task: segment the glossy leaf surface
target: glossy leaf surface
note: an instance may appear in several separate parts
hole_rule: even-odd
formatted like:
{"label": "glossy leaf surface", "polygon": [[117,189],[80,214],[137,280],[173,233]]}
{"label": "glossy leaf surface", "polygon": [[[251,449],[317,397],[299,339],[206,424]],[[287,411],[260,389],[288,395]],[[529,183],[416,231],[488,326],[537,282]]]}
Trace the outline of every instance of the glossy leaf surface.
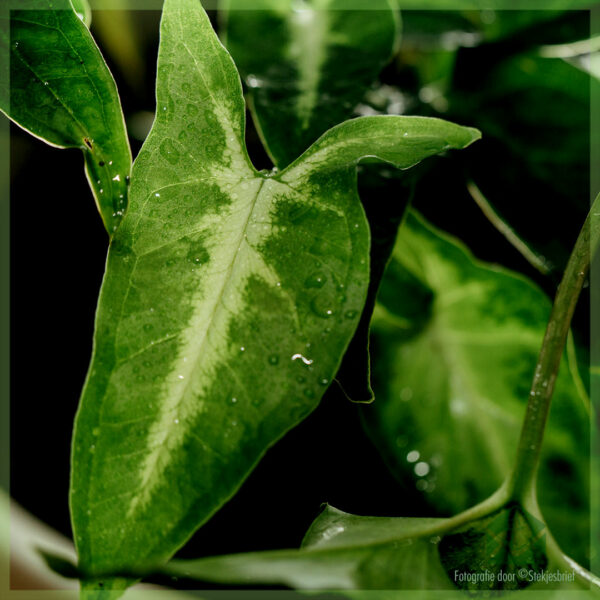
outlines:
{"label": "glossy leaf surface", "polygon": [[397,34],[397,16],[389,0],[372,0],[366,10],[361,2],[350,3],[346,0],[311,0],[298,2],[284,0],[226,0],[226,43],[248,87],[254,119],[271,157],[278,168],[285,167],[330,127],[350,117],[354,108],[392,54]]}
{"label": "glossy leaf surface", "polygon": [[116,229],[127,203],[127,187],[131,164],[131,156],[119,99],[114,81],[88,29],[74,11],[69,0],[30,0],[22,6],[25,10],[12,10],[9,19],[0,23],[0,50],[10,54],[10,90],[7,82],[0,86],[0,109],[22,128],[51,145],[62,148],[80,148],[84,154],[86,173],[103,221],[110,235]]}
{"label": "glossy leaf surface", "polygon": [[[253,117],[271,158],[278,167],[285,166],[330,127],[351,116],[368,88],[392,54],[399,41],[398,12],[389,0],[379,0],[368,4],[343,0],[320,0],[298,3],[287,0],[266,0],[258,4],[244,0],[229,0],[225,5],[226,43],[245,79]],[[363,402],[374,399],[369,379],[368,337],[371,315],[382,271],[388,259],[396,230],[409,196],[408,190],[389,190],[380,184],[382,180],[376,165],[364,165],[369,176],[360,178],[361,196],[374,241],[371,251],[371,268],[368,298],[355,335],[335,379],[350,399]]]}
{"label": "glossy leaf surface", "polygon": [[[518,506],[507,506],[457,528],[447,519],[355,516],[328,506],[312,525],[300,550],[285,550],[205,558],[196,560],[177,560],[170,562],[165,571],[171,575],[226,584],[281,584],[300,589],[321,590],[332,589],[379,590],[450,590],[454,589],[483,590],[506,590],[526,588],[549,589],[588,589],[589,581],[581,576],[551,544],[547,546],[545,525]],[[540,582],[533,579],[546,569],[563,574],[564,581]]]}
{"label": "glossy leaf surface", "polygon": [[89,28],[91,24],[92,13],[91,12],[91,8],[87,0],[71,0],[72,6],[79,18],[83,21],[85,25]]}
{"label": "glossy leaf surface", "polygon": [[112,242],[97,315],[94,353],[76,422],[73,452],[71,501],[74,532],[82,570],[92,575],[141,569],[165,560],[234,493],[267,448],[313,409],[334,375],[354,330],[365,299],[368,281],[369,235],[366,220],[356,193],[356,164],[362,156],[374,156],[404,169],[442,150],[469,145],[480,133],[440,120],[392,117],[356,119],[332,128],[288,168],[276,174],[257,172],[249,161],[244,144],[244,103],[240,81],[232,60],[218,40],[197,0],[167,0],[163,13],[158,66],[156,120],[133,168],[129,209]]}
{"label": "glossy leaf surface", "polygon": [[[522,277],[501,268],[476,261],[461,244],[429,226],[417,213],[411,213],[402,227],[381,290],[373,324],[374,383],[378,401],[363,410],[369,433],[391,468],[406,485],[416,485],[442,514],[460,512],[491,494],[503,481],[514,459],[524,409],[550,309],[550,302],[541,290]],[[580,396],[565,358],[557,379],[540,474],[540,502],[543,514],[562,547],[581,561],[586,560],[584,540],[589,534],[589,409],[587,397]]]}

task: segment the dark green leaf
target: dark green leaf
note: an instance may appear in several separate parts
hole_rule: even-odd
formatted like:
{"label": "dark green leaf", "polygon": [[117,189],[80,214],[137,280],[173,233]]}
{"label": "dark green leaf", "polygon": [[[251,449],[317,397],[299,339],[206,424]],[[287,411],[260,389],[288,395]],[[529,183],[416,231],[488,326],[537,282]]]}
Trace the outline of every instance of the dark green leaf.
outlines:
{"label": "dark green leaf", "polygon": [[[547,537],[545,525],[519,506],[507,505],[457,527],[452,519],[361,517],[349,514],[328,506],[312,525],[300,550],[285,550],[205,558],[196,560],[173,560],[164,570],[171,575],[225,584],[281,584],[300,589],[409,590],[450,590],[454,589],[489,590],[508,590],[529,587],[533,589],[588,589],[593,577],[567,560]],[[545,573],[552,573],[553,581],[535,580]]]}
{"label": "dark green leaf", "polygon": [[249,161],[244,144],[244,103],[240,81],[231,59],[215,35],[198,0],[167,0],[162,19],[158,68],[156,121],[134,165],[129,209],[112,242],[98,308],[93,358],[76,421],[73,450],[71,500],[73,524],[81,569],[91,576],[143,569],[166,559],[234,493],[267,448],[314,408],[334,375],[355,328],[365,300],[368,281],[369,231],[356,191],[356,163],[366,155],[406,168],[445,149],[464,147],[479,137],[479,132],[440,120],[411,117],[373,117],[348,121],[327,132],[289,167],[278,173],[258,173]]}
{"label": "dark green leaf", "polygon": [[[228,0],[226,17],[227,29],[227,44],[247,84],[254,119],[274,163],[279,167],[285,166],[330,127],[349,117],[384,64],[389,60],[398,37],[397,14],[389,0],[371,2],[367,10],[359,3],[354,7],[345,0],[323,0],[297,3],[290,0],[267,0],[258,5],[247,0]],[[398,194],[399,186],[393,187],[392,209],[383,199],[374,202],[370,196],[375,196],[362,177],[361,186],[371,202],[363,201],[375,243],[372,248],[369,294],[359,325],[336,379],[348,396],[357,401],[371,401],[373,396],[369,381],[368,331],[374,302],[382,272],[387,262],[395,234],[409,195],[409,185]],[[391,197],[391,186],[383,189],[377,184],[377,191]]]}
{"label": "dark green leaf", "polygon": [[84,153],[86,173],[100,213],[110,235],[114,232],[126,207],[128,178],[131,166],[131,156],[118,95],[114,81],[89,31],[74,11],[69,0],[29,0],[22,5],[25,10],[12,10],[9,19],[0,19],[0,51],[10,53],[10,90],[5,82],[0,87],[0,109],[22,128],[51,145],[62,148],[80,148]]}
{"label": "dark green leaf", "polygon": [[226,0],[227,22],[226,44],[246,82],[252,101],[252,112],[267,149],[276,166],[284,168],[330,127],[349,117],[369,86],[392,54],[397,32],[397,16],[389,0],[372,0],[367,10],[361,9],[361,3],[350,3],[346,0],[260,0]]}
{"label": "dark green leaf", "polygon": [[[429,226],[412,212],[402,227],[387,274],[383,282],[373,324],[374,383],[378,401],[363,410],[369,432],[393,471],[408,485],[416,485],[442,514],[462,511],[492,493],[501,483],[512,464],[524,409],[551,304],[542,291],[522,277],[500,268],[475,261],[463,246]],[[551,415],[543,451],[543,463],[540,474],[540,499],[542,510],[561,545],[581,561],[586,561],[584,540],[589,533],[589,417],[587,400],[578,390],[564,358],[556,384]]]}
{"label": "dark green leaf", "polygon": [[[460,121],[463,117],[486,133],[478,152],[468,157],[468,171],[489,202],[527,244],[544,256],[548,262],[560,271],[567,258],[579,227],[589,209],[590,95],[590,76],[559,58],[544,58],[536,50],[510,57],[473,76],[474,66],[481,63],[472,50],[457,68],[457,78],[463,83],[450,94],[448,114]],[[562,210],[561,227],[557,230],[553,220]],[[502,164],[503,177],[498,177],[497,164]],[[519,181],[519,190],[515,192],[514,181]],[[527,210],[522,209],[526,200]]]}

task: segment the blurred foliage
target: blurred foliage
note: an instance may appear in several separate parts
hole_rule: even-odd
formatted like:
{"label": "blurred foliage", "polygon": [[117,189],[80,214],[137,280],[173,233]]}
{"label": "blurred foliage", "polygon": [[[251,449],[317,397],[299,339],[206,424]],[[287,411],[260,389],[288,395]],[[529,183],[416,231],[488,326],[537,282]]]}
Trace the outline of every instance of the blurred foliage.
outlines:
{"label": "blurred foliage", "polygon": [[[526,279],[504,269],[474,261],[464,246],[433,229],[412,212],[402,227],[379,296],[372,329],[373,374],[376,402],[363,410],[367,428],[389,466],[406,485],[416,485],[440,514],[455,514],[484,499],[496,490],[511,468],[532,376],[551,306],[545,294]],[[549,525],[563,548],[583,562],[587,559],[584,541],[589,527],[588,511],[589,487],[589,400],[578,389],[565,357],[556,383],[552,412],[547,431],[539,485],[540,505]]]}

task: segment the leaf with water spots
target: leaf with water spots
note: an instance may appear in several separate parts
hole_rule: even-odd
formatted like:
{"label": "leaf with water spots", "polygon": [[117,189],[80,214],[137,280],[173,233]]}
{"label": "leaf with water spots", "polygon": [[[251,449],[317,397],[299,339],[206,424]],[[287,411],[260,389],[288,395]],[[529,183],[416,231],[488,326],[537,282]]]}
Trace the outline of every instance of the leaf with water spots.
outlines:
{"label": "leaf with water spots", "polygon": [[70,0],[73,7],[77,15],[84,23],[88,28],[90,27],[92,18],[91,8],[87,0]]}
{"label": "leaf with water spots", "polygon": [[[271,157],[277,167],[283,168],[330,127],[351,116],[367,90],[391,56],[399,41],[399,21],[397,9],[389,0],[350,3],[346,0],[262,0],[258,4],[253,0],[228,0],[225,4],[226,43],[246,83],[252,116]],[[336,377],[337,382],[353,401],[370,401],[368,338],[370,321],[381,273],[389,257],[398,222],[403,212],[408,194],[401,198],[397,185],[392,191],[379,183],[387,181],[377,173],[373,176],[379,165],[368,165],[368,173],[360,178],[361,197],[371,230],[378,236],[372,248],[369,294],[355,335]]]}
{"label": "leaf with water spots", "polygon": [[[550,299],[536,286],[523,277],[499,267],[476,261],[461,244],[432,227],[413,211],[402,226],[378,299],[372,334],[374,386],[378,401],[362,410],[369,432],[390,467],[404,485],[417,486],[431,506],[443,514],[461,511],[490,495],[501,483],[511,467],[538,353],[550,311]],[[565,357],[558,376],[544,445],[540,479],[540,501],[542,512],[562,547],[582,563],[586,561],[586,545],[581,541],[589,538],[589,400],[580,394]]]}
{"label": "leaf with water spots", "polygon": [[[88,29],[75,12],[70,0],[28,0],[19,4],[19,10],[5,11],[0,19],[0,50],[10,56],[10,88],[8,82],[0,84],[0,109],[19,126],[51,145],[60,148],[79,148],[84,152],[85,171],[99,211],[106,227],[110,234],[115,230],[126,207],[128,180],[131,167],[131,156],[120,103],[115,83]],[[85,3],[80,1],[75,5],[85,13]]]}
{"label": "leaf with water spots", "polygon": [[250,162],[244,145],[245,107],[239,75],[197,0],[167,0],[163,13],[158,64],[156,120],[133,168],[129,209],[111,244],[97,314],[93,357],[75,424],[72,464],[71,499],[73,527],[81,569],[93,576],[148,567],[169,558],[203,522],[231,497],[267,448],[314,409],[337,369],[354,330],[365,299],[369,273],[369,231],[356,191],[356,163],[366,154],[405,168],[446,149],[464,147],[479,137],[478,131],[439,120],[414,117],[373,117],[344,122],[326,133],[289,167],[278,173],[259,173]]}
{"label": "leaf with water spots", "polygon": [[366,89],[376,78],[379,72],[390,59],[398,36],[398,15],[390,0],[371,0],[366,10],[363,2],[342,0],[227,0],[223,3],[225,10],[225,43],[246,83],[253,117],[268,152],[277,168],[284,168],[330,127],[351,116],[355,107],[362,99]]}
{"label": "leaf with water spots", "polygon": [[[483,511],[479,518],[463,519],[460,524],[454,519],[356,516],[328,506],[311,526],[299,550],[282,550],[171,561],[164,570],[173,576],[228,585],[285,585],[296,589],[323,590],[478,590],[552,589],[581,590],[600,585],[598,580],[562,554],[549,536],[544,523],[518,505],[507,504],[494,510]],[[555,579],[538,581],[545,572]]]}

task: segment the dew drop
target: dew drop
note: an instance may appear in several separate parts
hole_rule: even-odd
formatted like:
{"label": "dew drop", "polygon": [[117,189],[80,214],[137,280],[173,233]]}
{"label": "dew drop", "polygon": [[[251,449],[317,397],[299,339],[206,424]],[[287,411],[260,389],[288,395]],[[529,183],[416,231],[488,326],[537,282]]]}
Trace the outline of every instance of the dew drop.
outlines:
{"label": "dew drop", "polygon": [[249,74],[246,78],[246,82],[249,88],[257,88],[261,85],[258,79],[255,75],[251,74]]}
{"label": "dew drop", "polygon": [[346,311],[344,316],[348,319],[352,319],[356,317],[358,313],[356,310],[350,310]]}
{"label": "dew drop", "polygon": [[313,390],[308,388],[306,388],[303,393],[304,393],[305,397],[311,399],[315,397],[315,394]]}
{"label": "dew drop", "polygon": [[95,427],[94,429],[93,427],[92,433],[94,436],[98,436],[100,433],[100,429],[99,427]]}
{"label": "dew drop", "polygon": [[231,399],[231,403],[234,404],[236,404],[238,401],[236,397],[232,397]]}
{"label": "dew drop", "polygon": [[245,347],[243,346],[240,347],[240,352],[244,352],[245,351]]}
{"label": "dew drop", "polygon": [[325,386],[329,383],[329,380],[327,378],[323,378],[319,381],[320,385]]}
{"label": "dew drop", "polygon": [[153,325],[151,324],[144,324],[143,326],[143,330],[147,332],[151,331],[153,329]]}
{"label": "dew drop", "polygon": [[313,274],[306,279],[304,284],[306,288],[317,288],[317,289],[321,288],[325,285],[326,281],[326,276],[322,273],[318,272]]}
{"label": "dew drop", "polygon": [[412,463],[418,461],[420,455],[419,451],[415,450],[413,450],[407,453],[406,459],[407,461]]}
{"label": "dew drop", "polygon": [[414,471],[417,476],[422,477],[426,476],[430,471],[430,467],[428,463],[421,461],[416,464],[414,468]]}
{"label": "dew drop", "polygon": [[310,304],[312,311],[315,315],[321,318],[329,318],[333,315],[334,311],[328,304],[324,306],[322,301],[318,297],[314,297]]}
{"label": "dew drop", "polygon": [[269,364],[273,365],[277,365],[279,363],[279,359],[278,355],[274,354],[273,354],[269,356],[268,359]]}

